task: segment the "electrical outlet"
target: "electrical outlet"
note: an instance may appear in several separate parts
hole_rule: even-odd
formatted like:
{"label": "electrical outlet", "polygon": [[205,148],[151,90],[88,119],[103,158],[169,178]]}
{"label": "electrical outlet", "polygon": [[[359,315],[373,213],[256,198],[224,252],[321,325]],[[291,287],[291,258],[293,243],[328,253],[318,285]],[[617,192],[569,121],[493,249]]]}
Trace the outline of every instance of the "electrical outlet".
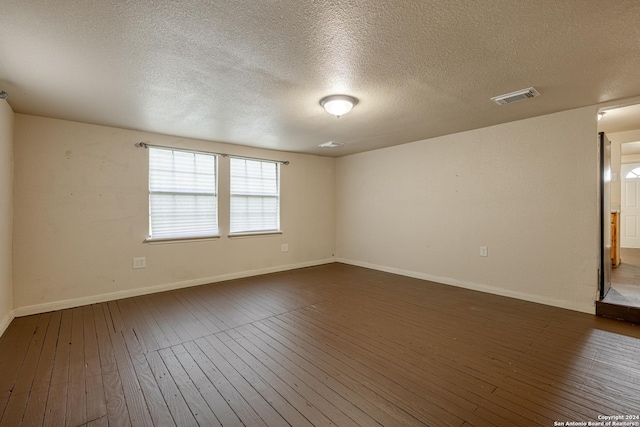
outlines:
{"label": "electrical outlet", "polygon": [[141,257],[137,258],[133,258],[133,269],[139,269],[146,268],[146,257]]}
{"label": "electrical outlet", "polygon": [[486,246],[481,246],[480,249],[480,256],[483,257],[488,257],[488,247]]}
{"label": "electrical outlet", "polygon": [[281,252],[288,252],[289,248],[288,249],[288,244],[282,244],[281,247]]}

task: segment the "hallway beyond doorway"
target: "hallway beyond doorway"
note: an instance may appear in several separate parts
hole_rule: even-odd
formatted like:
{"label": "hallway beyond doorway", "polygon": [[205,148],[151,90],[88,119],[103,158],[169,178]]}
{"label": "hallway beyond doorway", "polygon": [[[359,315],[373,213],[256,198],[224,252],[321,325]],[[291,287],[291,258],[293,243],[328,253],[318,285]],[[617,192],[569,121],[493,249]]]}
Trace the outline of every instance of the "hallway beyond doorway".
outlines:
{"label": "hallway beyond doorway", "polygon": [[617,267],[612,269],[611,280],[611,288],[607,294],[603,301],[608,303],[636,307],[640,307],[640,249],[632,248],[621,248],[621,255],[622,263]]}

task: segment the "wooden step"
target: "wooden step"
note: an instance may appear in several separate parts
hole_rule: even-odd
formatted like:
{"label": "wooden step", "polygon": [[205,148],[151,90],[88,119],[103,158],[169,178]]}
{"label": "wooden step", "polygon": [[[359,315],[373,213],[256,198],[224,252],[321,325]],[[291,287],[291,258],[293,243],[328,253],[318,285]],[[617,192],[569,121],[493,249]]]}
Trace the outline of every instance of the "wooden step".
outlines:
{"label": "wooden step", "polygon": [[640,324],[640,307],[635,307],[599,301],[596,302],[596,315],[603,317],[630,322],[636,324]]}

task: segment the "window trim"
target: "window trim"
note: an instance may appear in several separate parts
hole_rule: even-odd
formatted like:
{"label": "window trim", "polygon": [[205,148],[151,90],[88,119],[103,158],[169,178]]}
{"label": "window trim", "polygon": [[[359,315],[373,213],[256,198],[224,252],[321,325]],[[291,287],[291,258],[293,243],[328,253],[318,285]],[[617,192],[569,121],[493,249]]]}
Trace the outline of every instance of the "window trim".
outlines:
{"label": "window trim", "polygon": [[[281,165],[290,163],[280,161],[238,156],[229,155],[229,230],[228,237],[232,238],[260,236],[269,235],[282,234],[281,221],[281,188],[282,170]],[[277,228],[273,229],[237,231],[231,232],[232,214],[232,207],[234,195],[232,188],[232,168],[231,164],[234,159],[248,161],[264,163],[271,163],[275,165],[275,169],[277,188],[277,195],[271,195],[247,194],[243,195],[237,194],[237,196],[244,197],[253,197],[262,199],[269,198],[277,199]]]}
{"label": "window trim", "polygon": [[243,232],[229,233],[227,237],[232,238],[255,237],[267,236],[272,235],[279,235],[283,234],[283,230],[275,230],[273,231],[265,231],[259,232],[261,231],[251,232]]}
{"label": "window trim", "polygon": [[142,243],[153,244],[160,244],[181,243],[194,242],[219,240],[221,237],[220,233],[216,235],[205,236],[199,237],[186,237],[164,238],[146,238]]}
{"label": "window trim", "polygon": [[[148,197],[149,209],[148,211],[147,236],[142,242],[151,244],[172,243],[211,240],[220,239],[219,208],[220,195],[219,192],[219,154],[179,148],[156,146],[145,146],[149,149],[148,164]],[[216,233],[211,234],[193,235],[183,235],[155,237],[151,234],[152,228],[152,222],[151,201],[153,195],[184,196],[193,196],[214,197],[215,201],[215,217]],[[167,151],[187,153],[195,156],[197,155],[213,157],[215,172],[214,176],[215,192],[191,191],[151,191],[151,149]]]}

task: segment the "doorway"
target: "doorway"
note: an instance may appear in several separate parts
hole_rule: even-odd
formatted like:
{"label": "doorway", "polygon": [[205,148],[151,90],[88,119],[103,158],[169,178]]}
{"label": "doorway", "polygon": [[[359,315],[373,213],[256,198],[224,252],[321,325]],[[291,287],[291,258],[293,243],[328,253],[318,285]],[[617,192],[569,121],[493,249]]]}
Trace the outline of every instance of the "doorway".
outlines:
{"label": "doorway", "polygon": [[620,168],[621,188],[620,221],[620,243],[622,248],[640,248],[640,163],[622,163]]}
{"label": "doorway", "polygon": [[[599,171],[601,176],[600,193],[600,208],[601,214],[600,235],[601,247],[600,300],[597,304],[597,314],[640,323],[640,105],[632,105],[619,108],[606,110],[598,124],[599,138],[599,146],[607,147],[607,142],[600,139],[604,132],[611,142],[610,147],[609,170],[601,163]],[[606,161],[607,151],[600,150],[600,159]],[[611,181],[606,184],[606,176],[608,172]]]}

